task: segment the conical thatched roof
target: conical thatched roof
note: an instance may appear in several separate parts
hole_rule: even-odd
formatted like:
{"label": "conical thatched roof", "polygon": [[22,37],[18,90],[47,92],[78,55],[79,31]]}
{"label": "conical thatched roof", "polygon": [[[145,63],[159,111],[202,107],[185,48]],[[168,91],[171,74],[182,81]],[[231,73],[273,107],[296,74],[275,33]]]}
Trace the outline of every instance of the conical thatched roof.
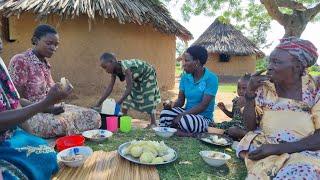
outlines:
{"label": "conical thatched roof", "polygon": [[260,50],[247,38],[238,30],[234,27],[228,23],[223,23],[217,18],[207,29],[192,45],[200,45],[206,48],[209,53],[220,53],[239,56],[251,55],[255,54],[259,56],[264,56],[264,53]]}
{"label": "conical thatched roof", "polygon": [[179,23],[173,19],[168,11],[164,6],[164,5],[157,0],[0,0],[0,11],[2,11],[5,16],[18,15],[24,12],[33,12],[38,15],[38,18],[42,18],[52,14],[57,14],[64,18],[73,18],[82,14],[86,14],[90,20],[94,20],[95,16],[99,15],[105,18],[115,18],[121,23],[136,23],[140,25],[147,24],[152,24],[154,28],[161,32],[169,34],[173,34],[184,40],[189,40],[193,38],[191,33]]}

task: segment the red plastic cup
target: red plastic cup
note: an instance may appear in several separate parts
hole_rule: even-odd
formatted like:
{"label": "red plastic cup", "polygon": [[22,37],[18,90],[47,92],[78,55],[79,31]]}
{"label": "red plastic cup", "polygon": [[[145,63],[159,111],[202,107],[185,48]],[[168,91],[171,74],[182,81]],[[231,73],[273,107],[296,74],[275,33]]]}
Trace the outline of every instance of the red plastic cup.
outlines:
{"label": "red plastic cup", "polygon": [[106,117],[106,120],[107,130],[113,132],[117,132],[118,128],[118,117],[114,116],[109,116],[111,117]]}
{"label": "red plastic cup", "polygon": [[77,146],[83,146],[85,141],[85,138],[81,135],[73,135],[71,136],[65,136],[57,139],[56,141],[56,145],[57,149],[59,152],[65,149]]}

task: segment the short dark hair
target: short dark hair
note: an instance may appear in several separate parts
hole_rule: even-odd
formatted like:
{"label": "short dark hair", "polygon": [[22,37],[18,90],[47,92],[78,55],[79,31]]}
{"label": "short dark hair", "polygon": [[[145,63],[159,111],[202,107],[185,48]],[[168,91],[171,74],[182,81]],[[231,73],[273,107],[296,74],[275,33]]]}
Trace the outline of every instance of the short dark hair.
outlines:
{"label": "short dark hair", "polygon": [[208,56],[207,50],[203,47],[198,45],[194,45],[194,46],[189,47],[186,52],[190,54],[193,58],[195,60],[199,60],[202,65],[206,64]]}
{"label": "short dark hair", "polygon": [[107,52],[103,53],[100,57],[100,60],[107,62],[115,61],[116,60],[115,56],[111,53],[108,53]]}
{"label": "short dark hair", "polygon": [[40,24],[42,25],[38,25],[35,29],[33,33],[32,40],[31,38],[32,45],[35,45],[36,44],[36,40],[40,40],[40,39],[48,34],[52,33],[53,34],[57,34],[57,32],[55,28],[47,24]]}
{"label": "short dark hair", "polygon": [[249,81],[251,77],[251,74],[249,73],[245,73],[244,75],[239,78],[239,80],[242,80]]}

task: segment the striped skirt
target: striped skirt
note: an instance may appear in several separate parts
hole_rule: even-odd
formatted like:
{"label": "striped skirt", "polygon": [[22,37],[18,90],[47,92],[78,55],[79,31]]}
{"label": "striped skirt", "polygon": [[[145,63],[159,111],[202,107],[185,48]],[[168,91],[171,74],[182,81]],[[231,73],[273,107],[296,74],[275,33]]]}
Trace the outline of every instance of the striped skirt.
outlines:
{"label": "striped skirt", "polygon": [[[182,116],[179,122],[178,123],[179,128],[183,131],[189,133],[198,133],[207,132],[208,126],[211,121],[212,120],[208,119],[201,115],[188,114],[183,116]],[[162,111],[160,115],[160,121],[159,126],[164,127],[172,127],[173,123],[173,120],[180,114],[186,111],[185,110],[185,109],[178,107],[174,107],[174,108],[167,110],[162,110]]]}

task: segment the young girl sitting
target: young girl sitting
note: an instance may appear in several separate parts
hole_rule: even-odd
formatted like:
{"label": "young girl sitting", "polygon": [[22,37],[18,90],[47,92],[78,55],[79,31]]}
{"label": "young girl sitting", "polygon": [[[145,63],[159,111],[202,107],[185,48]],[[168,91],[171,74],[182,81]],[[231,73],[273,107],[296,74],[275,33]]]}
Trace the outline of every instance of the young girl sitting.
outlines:
{"label": "young girl sitting", "polygon": [[244,95],[246,91],[248,83],[250,79],[251,75],[247,72],[245,75],[241,77],[238,81],[237,90],[238,97],[235,98],[231,101],[233,102],[232,111],[229,111],[225,106],[223,102],[219,102],[217,105],[228,117],[232,118],[232,120],[216,124],[216,127],[222,129],[226,130],[225,133],[235,139],[241,139],[246,133],[247,132],[244,124],[242,115],[241,110],[242,106],[243,108],[245,104],[245,99]]}

